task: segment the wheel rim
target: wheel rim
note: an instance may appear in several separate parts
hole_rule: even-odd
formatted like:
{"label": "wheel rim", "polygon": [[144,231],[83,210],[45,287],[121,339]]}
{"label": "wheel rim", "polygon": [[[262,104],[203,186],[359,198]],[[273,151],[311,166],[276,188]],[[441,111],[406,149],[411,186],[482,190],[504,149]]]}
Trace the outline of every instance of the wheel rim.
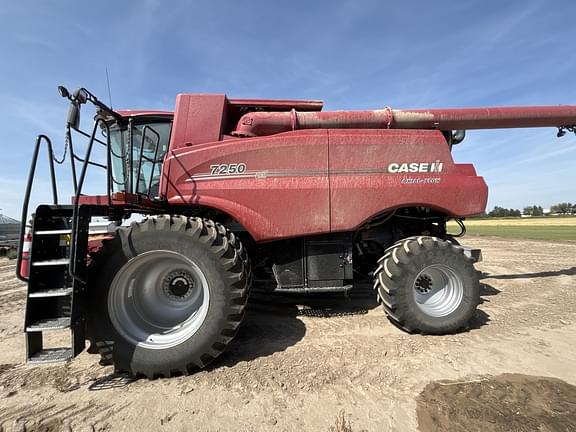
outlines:
{"label": "wheel rim", "polygon": [[176,252],[159,250],[143,253],[133,258],[121,268],[112,282],[108,297],[108,308],[111,321],[117,332],[132,344],[152,349],[166,349],[180,344],[196,333],[203,323],[207,315],[209,303],[209,292],[207,279],[196,263]]}
{"label": "wheel rim", "polygon": [[420,310],[432,317],[441,317],[449,315],[459,307],[462,301],[464,292],[463,282],[456,272],[446,265],[438,264],[433,264],[423,269],[416,278],[413,284],[413,292],[416,303]]}

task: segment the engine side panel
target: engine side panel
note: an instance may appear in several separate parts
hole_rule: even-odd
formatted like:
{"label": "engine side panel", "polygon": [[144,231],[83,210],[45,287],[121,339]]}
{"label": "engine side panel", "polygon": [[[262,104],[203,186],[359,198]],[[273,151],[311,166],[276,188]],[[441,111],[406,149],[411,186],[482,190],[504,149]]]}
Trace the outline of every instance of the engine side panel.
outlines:
{"label": "engine side panel", "polygon": [[165,163],[168,173],[165,179],[168,184],[167,197],[170,204],[202,205],[218,209],[231,215],[247,229],[255,240],[262,241],[330,232],[329,205],[328,150],[327,130],[294,132],[270,137],[249,139],[231,139],[205,144],[199,144],[173,150],[167,157]]}
{"label": "engine side panel", "polygon": [[466,216],[481,213],[485,209],[487,198],[487,187],[483,179],[477,176],[472,166],[468,164],[454,164],[449,148],[441,132],[432,130],[329,130],[329,148],[331,215],[331,230],[336,231],[346,231],[358,226],[368,219],[384,210],[415,205],[430,207],[454,216]]}

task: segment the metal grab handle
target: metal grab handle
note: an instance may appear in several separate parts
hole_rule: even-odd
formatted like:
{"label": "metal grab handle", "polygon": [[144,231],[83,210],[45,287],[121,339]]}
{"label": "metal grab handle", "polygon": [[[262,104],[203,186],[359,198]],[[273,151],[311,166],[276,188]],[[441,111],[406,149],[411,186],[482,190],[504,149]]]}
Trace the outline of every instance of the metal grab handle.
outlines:
{"label": "metal grab handle", "polygon": [[36,140],[29,172],[25,194],[22,207],[20,233],[18,246],[17,267],[17,277],[22,281],[27,282],[29,279],[21,274],[22,255],[24,241],[24,237],[26,229],[26,220],[28,213],[29,204],[37,162],[42,141],[46,142],[48,149],[49,166],[51,178],[51,182],[54,206],[58,204],[58,196],[57,192],[53,153],[53,149],[51,141],[46,135],[38,135]]}
{"label": "metal grab handle", "polygon": [[[76,247],[78,236],[79,202],[89,164],[107,170],[107,193],[108,205],[112,205],[112,193],[113,183],[121,184],[114,179],[112,171],[112,157],[118,157],[112,150],[109,125],[102,118],[98,118],[90,135],[78,130],[82,135],[89,137],[86,153],[83,159],[74,152],[70,127],[66,128],[66,144],[70,149],[72,174],[74,186],[74,198],[72,220],[72,239],[70,255],[69,272],[74,279],[80,280],[76,274]],[[53,199],[53,204],[58,206],[58,195],[54,162],[59,163],[65,162],[55,160],[52,142],[48,136],[42,134],[37,137],[33,153],[22,207],[20,233],[18,245],[17,267],[16,276],[22,281],[27,282],[29,278],[23,275],[21,269],[23,260],[22,256],[26,231],[26,226],[31,194],[41,145],[44,140],[48,148],[48,158]],[[106,164],[98,163],[90,160],[94,142],[105,145],[106,149]],[[106,130],[107,142],[105,143],[95,137],[99,126]],[[76,175],[76,161],[82,163],[79,179]]]}
{"label": "metal grab handle", "polygon": [[150,175],[150,178],[148,190],[148,197],[150,193],[151,182],[156,161],[160,142],[160,134],[148,125],[145,125],[142,132],[141,144],[140,148],[140,152],[136,182],[135,193],[138,194],[138,192],[142,168],[142,159],[150,160],[143,155],[144,151],[144,143],[146,136],[146,132],[151,131],[156,137],[156,141],[154,149],[154,162],[152,167],[152,171]]}
{"label": "metal grab handle", "polygon": [[[74,198],[72,220],[72,237],[70,253],[69,272],[70,276],[75,279],[84,282],[76,273],[76,247],[78,239],[79,202],[88,166],[90,165],[101,166],[91,161],[90,160],[93,146],[96,139],[96,134],[100,123],[103,123],[105,128],[108,129],[108,126],[104,120],[99,117],[95,122],[87,147],[75,194]],[[111,205],[111,195],[110,166],[108,164],[107,187],[108,204]],[[110,141],[109,134],[107,134],[107,161],[110,161]]]}

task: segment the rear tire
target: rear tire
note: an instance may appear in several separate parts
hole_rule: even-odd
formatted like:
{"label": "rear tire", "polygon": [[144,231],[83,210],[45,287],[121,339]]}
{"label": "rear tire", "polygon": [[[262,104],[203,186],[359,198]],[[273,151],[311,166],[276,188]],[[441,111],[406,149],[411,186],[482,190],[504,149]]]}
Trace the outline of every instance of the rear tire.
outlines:
{"label": "rear tire", "polygon": [[379,266],[376,271],[374,287],[387,315],[396,325],[409,332],[419,332],[429,334],[443,334],[452,333],[466,326],[474,314],[477,306],[480,302],[480,287],[478,275],[471,260],[464,254],[463,248],[450,242],[433,237],[420,236],[408,238],[397,242],[387,250],[379,262]]}
{"label": "rear tire", "polygon": [[105,241],[91,268],[89,294],[88,332],[93,345],[97,347],[104,363],[113,363],[117,371],[125,371],[135,376],[142,375],[152,378],[191,373],[204,367],[222,353],[235,335],[244,315],[248,292],[249,262],[245,249],[235,235],[221,225],[207,219],[163,215],[146,219],[127,228],[121,228],[114,239]]}

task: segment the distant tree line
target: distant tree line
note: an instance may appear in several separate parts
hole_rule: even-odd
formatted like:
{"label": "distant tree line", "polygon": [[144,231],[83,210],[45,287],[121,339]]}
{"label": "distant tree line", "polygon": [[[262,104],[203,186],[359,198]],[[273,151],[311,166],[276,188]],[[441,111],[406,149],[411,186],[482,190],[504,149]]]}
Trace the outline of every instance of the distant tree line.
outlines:
{"label": "distant tree line", "polygon": [[551,213],[566,214],[575,214],[576,212],[576,204],[572,204],[567,202],[563,202],[552,206],[551,207],[550,209]]}
{"label": "distant tree line", "polygon": [[524,208],[523,213],[523,215],[530,216],[543,216],[544,214],[543,208],[540,206],[535,205],[533,206],[529,206]]}
{"label": "distant tree line", "polygon": [[495,206],[493,210],[488,213],[488,217],[519,217],[523,214],[517,209],[511,209],[513,208],[507,209],[502,207],[496,206]]}
{"label": "distant tree line", "polygon": [[[523,211],[511,208],[507,209],[496,205],[490,212],[481,214],[479,217],[519,217],[523,215],[526,216],[542,216],[546,215],[542,206],[536,205],[524,207]],[[561,214],[563,215],[576,214],[576,203],[574,204],[567,202],[563,202],[551,206],[549,214]]]}

